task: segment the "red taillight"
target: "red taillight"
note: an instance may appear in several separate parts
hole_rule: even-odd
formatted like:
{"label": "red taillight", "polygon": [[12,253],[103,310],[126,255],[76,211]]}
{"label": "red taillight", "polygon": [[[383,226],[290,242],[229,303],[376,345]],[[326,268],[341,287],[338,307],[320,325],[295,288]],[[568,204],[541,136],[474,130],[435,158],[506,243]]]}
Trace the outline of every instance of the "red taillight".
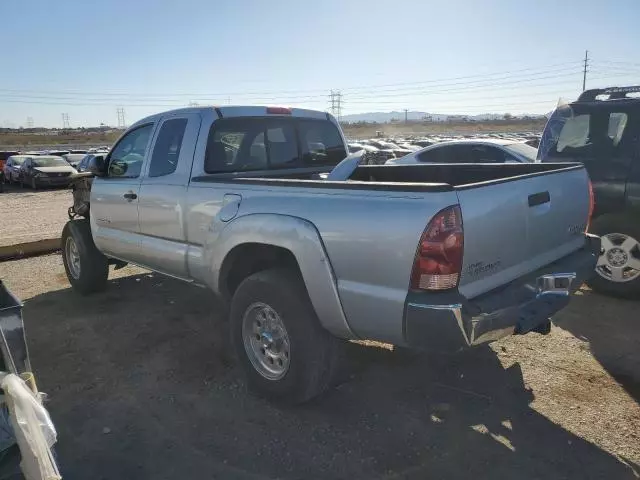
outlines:
{"label": "red taillight", "polygon": [[266,112],[268,114],[278,114],[291,115],[292,112],[290,108],[286,107],[267,107]]}
{"label": "red taillight", "polygon": [[415,290],[442,290],[457,287],[462,268],[464,238],[461,211],[459,205],[453,205],[442,210],[433,217],[422,234],[415,258],[411,278],[410,289]]}
{"label": "red taillight", "polygon": [[588,217],[585,231],[588,231],[590,226],[591,220],[594,212],[595,206],[595,200],[592,183],[589,179],[588,183],[589,197],[589,206]]}

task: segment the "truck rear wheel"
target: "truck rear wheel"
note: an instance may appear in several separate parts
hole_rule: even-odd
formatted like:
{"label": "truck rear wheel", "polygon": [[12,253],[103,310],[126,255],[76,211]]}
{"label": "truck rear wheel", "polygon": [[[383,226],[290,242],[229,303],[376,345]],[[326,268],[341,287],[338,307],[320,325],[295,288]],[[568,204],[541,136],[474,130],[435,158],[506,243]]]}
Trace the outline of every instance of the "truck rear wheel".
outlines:
{"label": "truck rear wheel", "polygon": [[636,224],[629,218],[623,215],[605,215],[594,220],[590,233],[601,236],[603,254],[599,257],[596,267],[596,274],[586,283],[593,289],[602,293],[620,297],[637,298],[640,293],[640,226]]}
{"label": "truck rear wheel", "polygon": [[232,341],[238,360],[245,372],[249,388],[259,394],[268,398],[294,404],[303,403],[324,392],[332,383],[338,371],[343,354],[344,345],[342,341],[333,336],[320,325],[301,278],[298,273],[285,269],[272,269],[253,274],[244,280],[238,287],[232,299],[230,312]]}
{"label": "truck rear wheel", "polygon": [[63,261],[67,277],[73,288],[82,295],[85,295],[105,290],[108,277],[108,259],[98,250],[93,241],[91,234],[89,220],[70,220],[65,226],[62,233],[62,245]]}

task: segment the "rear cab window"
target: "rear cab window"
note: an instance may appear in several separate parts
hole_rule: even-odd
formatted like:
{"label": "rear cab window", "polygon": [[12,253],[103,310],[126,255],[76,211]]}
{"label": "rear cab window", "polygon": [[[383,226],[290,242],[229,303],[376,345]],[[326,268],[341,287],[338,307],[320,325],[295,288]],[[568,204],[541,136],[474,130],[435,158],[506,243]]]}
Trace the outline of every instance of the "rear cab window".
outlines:
{"label": "rear cab window", "polygon": [[239,117],[217,120],[212,126],[208,140],[205,161],[205,173],[216,173],[284,169],[317,166],[334,166],[347,156],[346,149],[337,126],[326,120],[276,117],[272,118],[254,117]]}

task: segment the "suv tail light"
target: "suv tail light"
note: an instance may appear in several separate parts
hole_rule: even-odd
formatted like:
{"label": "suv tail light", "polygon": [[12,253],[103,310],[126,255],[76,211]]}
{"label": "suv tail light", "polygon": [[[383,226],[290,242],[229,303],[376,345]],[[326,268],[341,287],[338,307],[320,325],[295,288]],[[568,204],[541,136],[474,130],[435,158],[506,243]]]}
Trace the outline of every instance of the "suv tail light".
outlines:
{"label": "suv tail light", "polygon": [[415,290],[443,290],[453,288],[457,286],[462,269],[463,249],[463,242],[464,238],[461,211],[459,205],[454,205],[441,210],[431,219],[421,237],[415,257],[411,278],[410,289]]}
{"label": "suv tail light", "polygon": [[595,207],[595,200],[592,183],[589,179],[588,183],[589,197],[589,206],[588,217],[586,227],[586,231],[588,232]]}

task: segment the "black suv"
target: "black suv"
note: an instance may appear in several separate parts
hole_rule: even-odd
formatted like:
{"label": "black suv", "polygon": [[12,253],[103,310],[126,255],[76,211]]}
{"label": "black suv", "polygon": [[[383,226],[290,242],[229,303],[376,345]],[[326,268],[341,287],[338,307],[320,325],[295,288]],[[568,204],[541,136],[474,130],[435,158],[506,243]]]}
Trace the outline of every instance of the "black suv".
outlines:
{"label": "black suv", "polygon": [[558,106],[549,119],[542,136],[538,152],[538,159],[544,162],[581,161],[586,167],[592,183],[595,199],[595,210],[589,231],[601,236],[603,252],[596,266],[596,275],[587,283],[595,290],[618,296],[640,298],[640,86],[587,90],[573,103]]}

